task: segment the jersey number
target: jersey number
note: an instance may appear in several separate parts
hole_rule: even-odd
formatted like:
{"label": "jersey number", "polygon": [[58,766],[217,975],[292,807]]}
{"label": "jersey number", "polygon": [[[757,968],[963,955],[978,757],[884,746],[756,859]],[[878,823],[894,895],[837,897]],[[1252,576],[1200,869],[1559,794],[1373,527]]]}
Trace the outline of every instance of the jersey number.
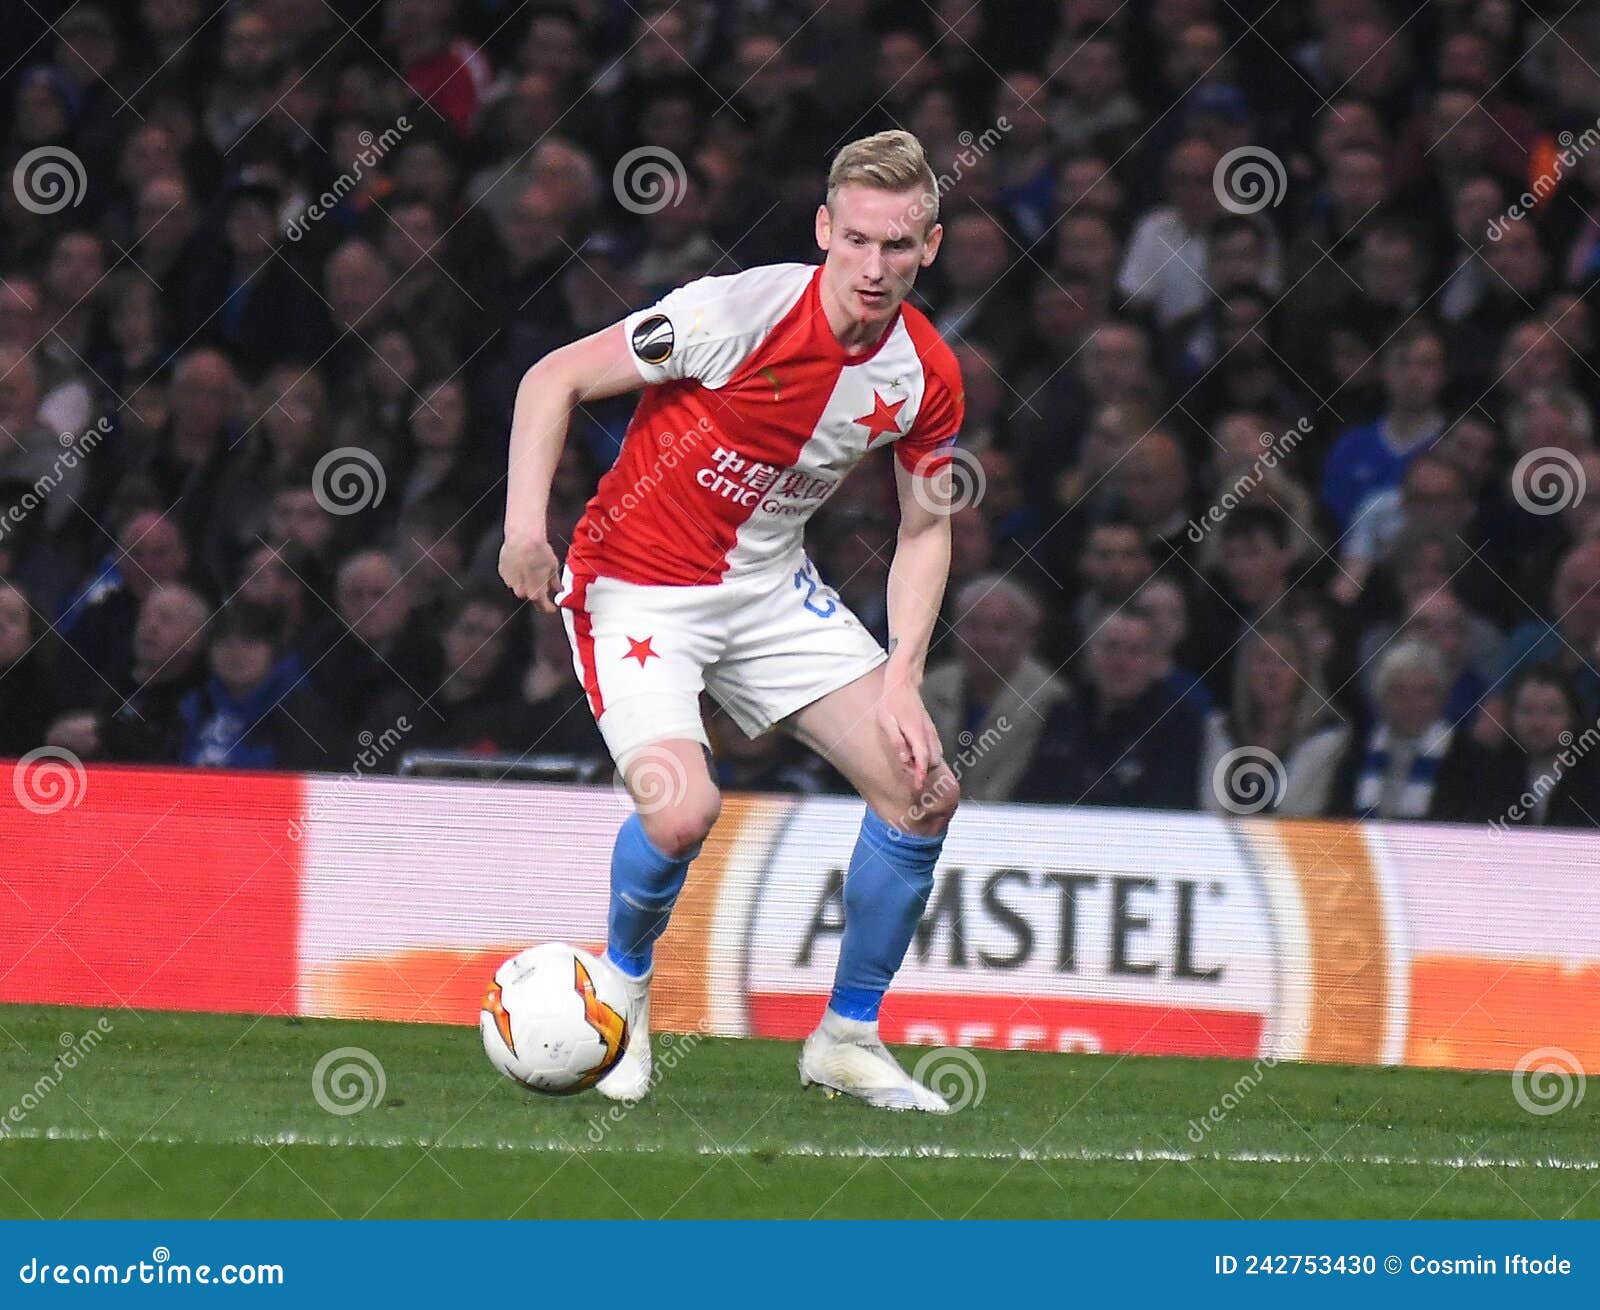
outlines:
{"label": "jersey number", "polygon": [[816,603],[816,596],[820,585],[809,564],[796,571],[794,583],[797,590],[804,589],[807,593],[802,607],[819,617],[824,618],[831,616],[837,608],[837,601],[831,597],[825,597],[823,606]]}

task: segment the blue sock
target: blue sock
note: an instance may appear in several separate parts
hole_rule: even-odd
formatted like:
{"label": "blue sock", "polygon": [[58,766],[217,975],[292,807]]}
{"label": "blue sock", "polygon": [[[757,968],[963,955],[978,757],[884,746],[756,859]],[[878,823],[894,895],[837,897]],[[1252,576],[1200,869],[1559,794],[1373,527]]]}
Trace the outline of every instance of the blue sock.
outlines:
{"label": "blue sock", "polygon": [[612,856],[607,958],[629,976],[638,977],[649,971],[653,961],[653,946],[668,924],[673,906],[683,886],[689,865],[699,849],[677,860],[661,852],[646,835],[638,813],[633,814],[620,827]]}
{"label": "blue sock", "polygon": [[845,924],[837,970],[829,1006],[840,1017],[875,1022],[883,996],[903,960],[932,889],[934,870],[945,836],[922,836],[894,829],[868,807],[846,875],[844,888]]}

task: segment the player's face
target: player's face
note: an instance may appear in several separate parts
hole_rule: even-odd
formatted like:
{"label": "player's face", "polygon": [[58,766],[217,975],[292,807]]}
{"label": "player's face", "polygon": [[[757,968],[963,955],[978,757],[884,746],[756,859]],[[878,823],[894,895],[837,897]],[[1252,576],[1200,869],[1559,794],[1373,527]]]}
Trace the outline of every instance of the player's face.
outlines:
{"label": "player's face", "polygon": [[942,238],[942,226],[926,224],[929,200],[916,189],[890,192],[851,183],[839,188],[832,207],[820,205],[815,221],[818,246],[826,252],[824,276],[833,302],[842,305],[851,319],[869,323],[887,323],[908,294],[920,269],[932,263]]}

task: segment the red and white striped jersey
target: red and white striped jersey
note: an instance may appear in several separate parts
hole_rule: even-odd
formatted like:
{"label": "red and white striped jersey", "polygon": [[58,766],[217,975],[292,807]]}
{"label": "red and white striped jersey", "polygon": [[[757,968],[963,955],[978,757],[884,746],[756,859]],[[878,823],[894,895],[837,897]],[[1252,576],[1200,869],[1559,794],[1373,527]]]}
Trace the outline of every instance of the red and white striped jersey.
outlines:
{"label": "red and white striped jersey", "polygon": [[632,357],[647,382],[616,461],[602,479],[578,526],[566,561],[573,572],[649,585],[707,585],[730,576],[788,565],[801,550],[804,525],[869,449],[891,442],[903,467],[925,477],[944,466],[962,422],[965,401],[955,356],[920,311],[907,303],[871,350],[849,357],[827,323],[820,297],[821,266],[794,262],[692,281],[625,319]]}

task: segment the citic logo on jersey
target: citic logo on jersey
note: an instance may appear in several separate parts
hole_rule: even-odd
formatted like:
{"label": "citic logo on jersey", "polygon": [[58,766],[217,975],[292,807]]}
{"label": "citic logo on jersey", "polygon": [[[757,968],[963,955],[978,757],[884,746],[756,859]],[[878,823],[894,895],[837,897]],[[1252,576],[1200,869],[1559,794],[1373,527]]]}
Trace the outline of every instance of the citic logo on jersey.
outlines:
{"label": "citic logo on jersey", "polygon": [[[810,476],[791,469],[787,472],[773,465],[749,459],[719,445],[712,456],[711,463],[696,472],[696,483],[743,508],[754,508],[766,492],[771,491],[783,499],[770,498],[760,506],[766,512],[782,514],[808,514],[826,498],[837,484],[837,480]],[[784,503],[803,500],[804,504]]]}

